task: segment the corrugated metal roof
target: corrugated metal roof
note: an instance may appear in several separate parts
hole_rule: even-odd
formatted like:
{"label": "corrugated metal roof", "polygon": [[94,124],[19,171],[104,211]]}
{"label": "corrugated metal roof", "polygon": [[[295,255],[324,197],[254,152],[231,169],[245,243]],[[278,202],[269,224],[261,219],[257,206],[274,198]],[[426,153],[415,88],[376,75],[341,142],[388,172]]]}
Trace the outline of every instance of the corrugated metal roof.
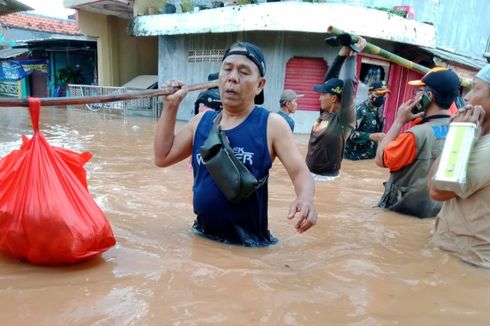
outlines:
{"label": "corrugated metal roof", "polygon": [[20,2],[13,0],[5,0],[0,3],[0,16],[10,14],[15,12],[32,10],[34,9]]}
{"label": "corrugated metal roof", "polygon": [[480,69],[487,64],[485,61],[467,57],[457,54],[448,51],[443,49],[426,47],[421,46],[422,49],[431,53],[435,56],[440,58],[444,60],[444,61],[448,61],[463,65],[468,67],[472,67],[478,69]]}
{"label": "corrugated metal roof", "polygon": [[431,25],[403,18],[386,12],[368,8],[342,4],[328,3],[290,2],[273,2],[209,9],[191,13],[185,13],[139,16],[132,19],[130,29],[130,33],[135,36],[175,35],[190,34],[239,32],[244,31],[285,31],[326,34],[328,26],[332,25],[347,32],[364,36],[414,45],[435,46],[435,28]]}
{"label": "corrugated metal roof", "polygon": [[46,38],[38,39],[31,39],[19,41],[16,41],[20,44],[41,44],[56,43],[69,41],[90,42],[95,42],[98,40],[94,37],[83,35],[65,35],[55,34]]}
{"label": "corrugated metal roof", "polygon": [[25,53],[29,52],[29,50],[25,48],[7,48],[5,49],[0,49],[0,59],[8,59],[16,57]]}

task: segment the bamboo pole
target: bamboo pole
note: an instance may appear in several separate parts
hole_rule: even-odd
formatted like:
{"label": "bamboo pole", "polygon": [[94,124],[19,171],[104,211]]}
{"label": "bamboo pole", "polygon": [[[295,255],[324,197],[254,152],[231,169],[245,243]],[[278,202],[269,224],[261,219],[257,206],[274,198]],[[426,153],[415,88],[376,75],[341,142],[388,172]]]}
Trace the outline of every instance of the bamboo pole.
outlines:
{"label": "bamboo pole", "polygon": [[[406,59],[393,53],[383,49],[371,43],[367,42],[363,52],[378,55],[387,59],[408,69],[417,71],[421,73],[425,74],[431,70],[426,67]],[[339,35],[345,33],[345,32],[333,26],[328,26],[327,32],[334,35]],[[470,87],[471,83],[471,80],[467,78],[460,78],[461,86],[466,87]],[[351,34],[352,40],[357,43],[358,37]]]}
{"label": "bamboo pole", "polygon": [[[41,106],[56,106],[77,105],[97,103],[101,103],[121,101],[147,97],[165,96],[174,93],[178,89],[171,87],[162,88],[153,90],[146,90],[130,92],[122,94],[114,94],[94,96],[68,97],[56,97],[40,98]],[[28,107],[29,105],[27,99],[10,98],[6,97],[0,97],[0,107]],[[218,86],[218,81],[211,81],[211,82],[196,84],[188,86],[188,91],[194,91],[201,90]]]}

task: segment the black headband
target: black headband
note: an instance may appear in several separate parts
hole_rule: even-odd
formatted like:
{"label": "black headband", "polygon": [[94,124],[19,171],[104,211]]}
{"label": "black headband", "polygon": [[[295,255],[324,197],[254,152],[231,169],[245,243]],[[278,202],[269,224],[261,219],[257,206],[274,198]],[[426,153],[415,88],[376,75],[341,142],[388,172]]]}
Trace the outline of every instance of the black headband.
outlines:
{"label": "black headband", "polygon": [[263,61],[248,50],[229,50],[223,55],[223,60],[230,55],[241,55],[245,56],[249,59],[254,62],[259,69],[259,70],[261,77],[265,77],[265,64]]}

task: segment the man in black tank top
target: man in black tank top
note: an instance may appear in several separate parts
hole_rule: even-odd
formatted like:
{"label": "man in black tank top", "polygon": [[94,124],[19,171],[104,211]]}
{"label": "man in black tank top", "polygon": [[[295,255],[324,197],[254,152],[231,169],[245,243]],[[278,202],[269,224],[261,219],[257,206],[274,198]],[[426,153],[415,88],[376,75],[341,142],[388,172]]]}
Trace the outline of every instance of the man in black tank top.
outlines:
{"label": "man in black tank top", "polygon": [[[313,202],[315,186],[307,167],[299,152],[290,129],[282,117],[256,105],[263,103],[263,89],[266,82],[265,75],[266,69],[264,57],[261,49],[249,42],[236,42],[225,53],[219,74],[219,91],[223,109],[220,114],[220,120],[214,120],[218,112],[205,112],[197,114],[190,122],[175,132],[175,122],[180,103],[187,94],[187,87],[182,82],[170,81],[164,85],[176,88],[176,92],[164,97],[164,108],[157,126],[154,143],[155,164],[160,167],[166,167],[176,163],[192,155],[192,163],[194,174],[194,197],[193,201],[196,218],[193,228],[195,232],[214,240],[246,246],[266,246],[278,242],[268,231],[268,193],[267,182],[238,202],[229,200],[222,182],[214,179],[217,175],[207,154],[215,151],[201,151],[211,132],[219,127],[221,138],[224,133],[233,154],[257,180],[266,180],[274,159],[278,157],[286,168],[294,186],[296,195],[289,207],[287,218],[295,220],[295,228],[300,234],[316,224],[317,213]],[[203,152],[205,154],[209,167],[204,163]]]}

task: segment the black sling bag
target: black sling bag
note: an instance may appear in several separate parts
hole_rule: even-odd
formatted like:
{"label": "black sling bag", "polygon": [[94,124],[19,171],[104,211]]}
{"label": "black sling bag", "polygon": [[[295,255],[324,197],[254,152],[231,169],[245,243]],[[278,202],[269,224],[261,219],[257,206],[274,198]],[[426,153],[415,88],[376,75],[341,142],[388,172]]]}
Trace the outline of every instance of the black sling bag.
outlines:
{"label": "black sling bag", "polygon": [[220,127],[219,124],[221,120],[221,111],[213,121],[213,125],[207,139],[201,147],[201,154],[208,171],[218,187],[229,201],[234,203],[238,203],[251,195],[259,188],[267,182],[268,175],[259,180],[245,167],[243,163],[238,160],[234,154],[227,137]]}

